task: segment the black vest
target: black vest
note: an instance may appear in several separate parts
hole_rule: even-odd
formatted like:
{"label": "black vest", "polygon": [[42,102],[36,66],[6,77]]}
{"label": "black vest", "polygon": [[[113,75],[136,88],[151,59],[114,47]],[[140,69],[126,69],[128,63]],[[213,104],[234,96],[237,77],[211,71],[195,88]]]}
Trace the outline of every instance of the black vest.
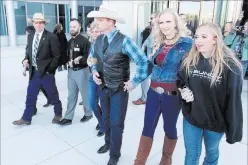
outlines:
{"label": "black vest", "polygon": [[101,89],[105,86],[113,90],[118,90],[123,88],[124,86],[124,82],[128,81],[130,77],[130,60],[127,54],[123,54],[122,51],[123,39],[124,41],[125,36],[119,32],[114,36],[114,37],[105,52],[103,52],[102,45],[104,35],[99,36],[96,40],[95,42],[94,51],[94,57],[96,57],[98,61],[97,68],[98,72],[103,83],[101,85]]}

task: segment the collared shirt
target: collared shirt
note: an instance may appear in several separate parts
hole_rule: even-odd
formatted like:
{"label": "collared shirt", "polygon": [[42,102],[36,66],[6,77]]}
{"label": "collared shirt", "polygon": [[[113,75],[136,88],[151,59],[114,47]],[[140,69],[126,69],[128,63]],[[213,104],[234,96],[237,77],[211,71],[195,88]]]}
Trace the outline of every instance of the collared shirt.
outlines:
{"label": "collared shirt", "polygon": [[36,35],[39,34],[39,41],[38,46],[41,40],[42,35],[44,31],[44,30],[40,32],[38,33],[39,32],[35,32],[33,40],[32,49],[33,50],[34,50],[34,46],[36,38]]}
{"label": "collared shirt", "polygon": [[[126,54],[135,62],[137,67],[135,76],[134,77],[131,81],[134,86],[136,86],[145,79],[147,78],[148,74],[148,59],[144,52],[140,49],[134,41],[128,37],[125,37],[123,41],[122,49],[122,53],[125,54]],[[108,38],[108,41],[110,44],[116,34],[118,33],[118,31],[115,27],[112,31],[104,36]],[[94,59],[94,44],[96,43],[93,43],[91,47],[89,57],[93,57]],[[92,65],[92,72],[97,72],[96,65]]]}

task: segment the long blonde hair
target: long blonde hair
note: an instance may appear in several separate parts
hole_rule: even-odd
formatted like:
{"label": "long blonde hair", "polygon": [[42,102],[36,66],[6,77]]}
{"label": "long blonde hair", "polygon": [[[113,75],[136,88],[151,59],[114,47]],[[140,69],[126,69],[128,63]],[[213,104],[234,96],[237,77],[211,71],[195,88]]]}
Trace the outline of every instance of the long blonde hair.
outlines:
{"label": "long blonde hair", "polygon": [[[220,27],[218,25],[211,23],[206,23],[198,27],[198,29],[202,27],[206,27],[210,29],[216,38],[216,43],[211,55],[209,59],[210,64],[212,68],[211,74],[212,72],[211,86],[216,83],[217,78],[221,75],[223,71],[224,65],[228,67],[231,71],[230,62],[235,65],[239,67],[241,74],[242,72],[242,65],[236,57],[232,50],[225,45],[223,41],[223,38]],[[199,60],[200,54],[195,45],[195,43],[193,43],[192,47],[188,55],[183,61],[181,66],[181,70],[182,68],[186,68],[186,72],[189,76],[190,72],[190,67],[193,66],[195,67]]]}
{"label": "long blonde hair", "polygon": [[181,37],[186,37],[187,35],[187,29],[184,25],[180,17],[179,16],[173,9],[168,8],[159,13],[157,13],[156,18],[154,25],[153,35],[155,40],[156,44],[160,44],[159,45],[163,43],[166,37],[162,32],[160,29],[159,24],[159,20],[161,15],[168,13],[172,15],[173,15],[176,25],[176,29],[178,33]]}

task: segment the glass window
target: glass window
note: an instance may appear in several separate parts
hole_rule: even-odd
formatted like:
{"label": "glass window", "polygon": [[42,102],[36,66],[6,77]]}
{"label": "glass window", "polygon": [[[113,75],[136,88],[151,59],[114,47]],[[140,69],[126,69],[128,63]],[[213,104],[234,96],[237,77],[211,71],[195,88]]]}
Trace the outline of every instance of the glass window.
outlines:
{"label": "glass window", "polygon": [[[83,15],[84,11],[84,7],[80,5],[78,5],[78,18],[81,22],[81,27],[84,27],[84,19],[83,17],[84,13]],[[81,32],[84,32],[84,28],[81,28]]]}
{"label": "glass window", "polygon": [[25,3],[27,4],[27,14],[28,18],[32,18],[35,13],[43,13],[42,10],[42,3],[34,2],[29,2]]}
{"label": "glass window", "polygon": [[214,22],[213,17],[214,19],[215,1],[203,1],[201,2],[202,4],[201,10],[203,10],[202,13],[201,17],[202,21],[202,23],[210,23]]}
{"label": "glass window", "polygon": [[7,35],[6,28],[5,15],[4,10],[5,12],[4,7],[3,1],[0,1],[0,35],[2,36],[3,35]]}
{"label": "glass window", "polygon": [[53,4],[45,3],[43,5],[44,11],[44,15],[45,19],[49,21],[50,22],[46,25],[46,29],[51,32],[53,32],[55,26],[57,22],[57,4]]}
{"label": "glass window", "polygon": [[200,2],[198,2],[180,1],[179,4],[179,14],[185,14],[186,16],[188,26],[190,26],[193,32],[194,33],[199,24],[199,17],[201,5]]}
{"label": "glass window", "polygon": [[84,6],[83,21],[83,26],[82,26],[84,30],[85,33],[86,31],[86,26],[94,20],[94,18],[88,18],[87,16],[89,12],[94,11],[94,6]]}
{"label": "glass window", "polygon": [[62,4],[57,5],[59,6],[59,23],[61,23],[63,25],[65,33],[69,33],[69,24],[70,18],[68,5]]}
{"label": "glass window", "polygon": [[19,2],[14,2],[15,17],[16,25],[16,31],[17,35],[24,35],[25,33],[25,29],[27,25],[26,12],[26,7],[25,2],[17,1]]}

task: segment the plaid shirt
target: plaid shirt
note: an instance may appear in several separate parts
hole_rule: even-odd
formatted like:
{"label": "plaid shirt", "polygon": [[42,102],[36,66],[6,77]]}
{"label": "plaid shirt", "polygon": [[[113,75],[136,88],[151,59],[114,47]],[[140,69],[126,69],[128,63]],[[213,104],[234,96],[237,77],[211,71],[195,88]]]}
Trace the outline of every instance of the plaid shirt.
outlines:
{"label": "plaid shirt", "polygon": [[[148,59],[144,52],[140,49],[134,41],[128,37],[125,37],[123,41],[122,49],[122,53],[127,55],[135,62],[137,67],[135,76],[134,77],[131,81],[134,86],[136,86],[148,77]],[[118,33],[118,31],[115,27],[112,31],[104,36],[108,38],[108,41],[110,44],[116,34]],[[94,59],[94,44],[96,43],[93,43],[91,47],[89,57],[93,57]],[[96,65],[92,65],[91,68],[92,68],[92,72],[97,72]]]}

